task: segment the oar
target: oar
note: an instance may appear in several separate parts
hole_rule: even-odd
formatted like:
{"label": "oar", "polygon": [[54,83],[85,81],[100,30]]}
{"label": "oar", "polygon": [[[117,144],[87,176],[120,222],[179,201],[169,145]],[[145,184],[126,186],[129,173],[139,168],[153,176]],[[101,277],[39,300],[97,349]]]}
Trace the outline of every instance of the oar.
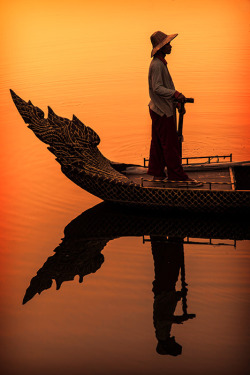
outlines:
{"label": "oar", "polygon": [[192,98],[186,98],[184,102],[181,102],[181,107],[179,115],[178,129],[177,134],[178,132],[179,143],[180,155],[182,158],[182,142],[183,124],[184,108],[184,104],[187,103],[194,103],[194,99]]}

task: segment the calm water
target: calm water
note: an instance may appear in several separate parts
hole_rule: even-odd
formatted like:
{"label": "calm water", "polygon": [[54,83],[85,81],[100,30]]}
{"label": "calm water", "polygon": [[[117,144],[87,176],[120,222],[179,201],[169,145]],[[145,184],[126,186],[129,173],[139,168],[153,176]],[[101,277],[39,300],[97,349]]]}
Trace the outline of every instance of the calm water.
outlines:
{"label": "calm water", "polygon": [[[119,3],[93,1],[90,5],[74,0],[57,3],[38,2],[35,7],[27,1],[11,1],[3,7],[3,59],[1,63],[0,111],[1,115],[1,216],[0,229],[1,251],[1,366],[3,375],[32,374],[70,374],[75,375],[138,374],[247,374],[249,370],[248,354],[249,334],[249,227],[237,218],[223,222],[217,218],[150,216],[145,214],[112,210],[65,178],[53,157],[22,121],[11,100],[8,89],[12,88],[20,96],[45,110],[49,104],[58,115],[71,118],[73,113],[102,136],[100,148],[104,155],[115,161],[142,163],[142,157],[147,156],[150,139],[150,121],[148,113],[147,73],[150,51],[149,34],[158,29],[165,30],[166,14],[170,14],[168,25],[170,32],[180,32],[168,61],[177,89],[196,100],[187,109],[184,121],[184,156],[227,154],[233,153],[233,160],[250,160],[249,121],[249,41],[248,24],[249,2],[219,1],[201,2],[190,0],[188,10],[182,0],[177,10],[174,2],[160,2],[162,15],[146,1]],[[165,327],[182,347],[182,355],[161,355],[156,352],[157,339],[154,326],[160,314],[165,322]],[[180,324],[172,322],[183,314],[182,301],[177,302],[175,312],[166,286],[182,291],[184,272],[188,286],[187,313],[196,315]],[[153,285],[165,289],[166,299],[159,303]],[[26,305],[22,304],[27,288]]]}

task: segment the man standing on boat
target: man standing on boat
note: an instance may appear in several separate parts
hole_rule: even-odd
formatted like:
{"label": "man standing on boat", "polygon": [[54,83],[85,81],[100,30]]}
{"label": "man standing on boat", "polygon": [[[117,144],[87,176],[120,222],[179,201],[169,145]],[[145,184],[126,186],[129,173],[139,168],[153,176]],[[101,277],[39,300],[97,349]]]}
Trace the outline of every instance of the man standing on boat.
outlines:
{"label": "man standing on boat", "polygon": [[185,101],[185,96],[176,90],[168,69],[165,56],[171,53],[172,46],[169,44],[178,34],[167,35],[160,31],[158,31],[151,35],[151,41],[153,48],[151,54],[152,59],[149,70],[149,93],[151,100],[149,104],[149,109],[152,122],[152,136],[149,161],[148,174],[153,175],[155,180],[162,180],[166,178],[164,170],[167,166],[168,180],[175,181],[192,181],[184,171],[182,167],[176,124],[176,116],[174,100],[176,100],[180,103]]}

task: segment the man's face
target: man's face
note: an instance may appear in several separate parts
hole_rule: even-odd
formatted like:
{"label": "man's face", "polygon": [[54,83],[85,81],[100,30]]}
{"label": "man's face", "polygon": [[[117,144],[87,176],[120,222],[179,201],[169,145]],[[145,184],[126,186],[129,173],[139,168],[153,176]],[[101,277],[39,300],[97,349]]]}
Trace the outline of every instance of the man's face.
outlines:
{"label": "man's face", "polygon": [[170,54],[171,53],[172,45],[171,47],[170,43],[167,43],[166,45],[161,48],[162,53],[166,55],[166,54]]}

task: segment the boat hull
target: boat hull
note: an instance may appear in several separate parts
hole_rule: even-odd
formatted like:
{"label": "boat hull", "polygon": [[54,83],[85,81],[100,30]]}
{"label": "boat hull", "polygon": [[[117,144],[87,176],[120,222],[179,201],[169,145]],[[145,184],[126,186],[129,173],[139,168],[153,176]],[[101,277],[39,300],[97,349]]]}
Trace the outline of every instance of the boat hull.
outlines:
{"label": "boat hull", "polygon": [[138,184],[128,184],[114,180],[106,180],[100,177],[93,178],[87,175],[75,174],[63,168],[63,173],[71,180],[83,189],[105,201],[116,203],[121,205],[153,209],[172,209],[185,210],[197,212],[216,212],[237,211],[246,212],[250,211],[250,192],[239,190],[214,190],[169,188],[159,187],[144,187]]}

